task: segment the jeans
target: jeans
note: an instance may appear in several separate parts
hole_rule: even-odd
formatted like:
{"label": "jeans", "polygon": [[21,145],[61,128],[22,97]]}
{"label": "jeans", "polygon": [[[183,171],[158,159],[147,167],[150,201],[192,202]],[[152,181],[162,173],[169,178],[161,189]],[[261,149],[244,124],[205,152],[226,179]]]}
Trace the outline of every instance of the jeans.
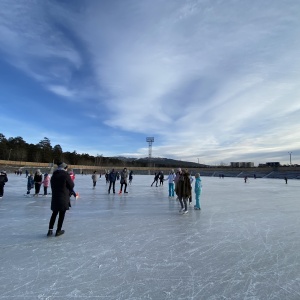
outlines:
{"label": "jeans", "polygon": [[113,193],[115,193],[115,181],[110,181],[108,192],[110,192],[112,186],[113,189]]}
{"label": "jeans", "polygon": [[172,182],[173,183],[169,183],[169,197],[174,197],[174,183]]}
{"label": "jeans", "polygon": [[44,195],[47,195],[47,191],[48,187],[44,186]]}
{"label": "jeans", "polygon": [[184,208],[185,211],[187,211],[187,204],[188,198],[179,197],[179,199],[181,206],[182,210]]}

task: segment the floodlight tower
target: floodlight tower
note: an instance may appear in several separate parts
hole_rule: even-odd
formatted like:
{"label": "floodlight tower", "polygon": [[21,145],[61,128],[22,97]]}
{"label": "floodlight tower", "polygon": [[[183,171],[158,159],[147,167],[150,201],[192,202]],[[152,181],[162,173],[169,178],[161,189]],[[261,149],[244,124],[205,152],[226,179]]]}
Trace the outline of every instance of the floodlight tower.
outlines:
{"label": "floodlight tower", "polygon": [[148,142],[149,146],[149,154],[148,158],[149,168],[151,165],[152,149],[152,144],[154,141],[154,137],[148,137],[146,138],[146,142]]}
{"label": "floodlight tower", "polygon": [[290,157],[290,167],[292,165],[292,161],[291,158],[292,152],[288,152],[288,153]]}

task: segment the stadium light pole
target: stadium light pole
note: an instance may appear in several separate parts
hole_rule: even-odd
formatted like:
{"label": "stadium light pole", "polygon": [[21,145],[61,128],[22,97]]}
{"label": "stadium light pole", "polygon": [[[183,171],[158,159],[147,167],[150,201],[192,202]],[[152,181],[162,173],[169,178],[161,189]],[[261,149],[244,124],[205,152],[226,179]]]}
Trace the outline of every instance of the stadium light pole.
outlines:
{"label": "stadium light pole", "polygon": [[147,141],[149,146],[149,151],[148,160],[149,168],[151,167],[151,163],[152,151],[152,144],[154,141],[154,137],[147,137],[146,139],[146,143]]}
{"label": "stadium light pole", "polygon": [[292,152],[288,152],[290,157],[290,167],[292,165],[291,156]]}

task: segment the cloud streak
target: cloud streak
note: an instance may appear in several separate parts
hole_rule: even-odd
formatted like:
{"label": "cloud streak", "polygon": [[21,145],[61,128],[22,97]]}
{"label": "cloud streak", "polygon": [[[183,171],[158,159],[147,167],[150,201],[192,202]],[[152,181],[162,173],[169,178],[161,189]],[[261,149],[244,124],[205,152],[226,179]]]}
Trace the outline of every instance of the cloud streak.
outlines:
{"label": "cloud streak", "polygon": [[[288,150],[296,153],[299,149],[299,90],[300,65],[299,18],[300,4],[294,1],[254,1],[250,2],[222,1],[158,1],[119,1],[112,3],[108,1],[77,2],[62,4],[54,2],[14,2],[4,1],[4,7],[0,16],[0,35],[3,42],[0,48],[6,60],[33,78],[47,90],[57,96],[71,100],[80,106],[77,118],[84,118],[86,123],[93,122],[98,118],[97,131],[107,133],[106,141],[117,132],[131,140],[150,135],[157,137],[152,151],[155,156],[164,156],[195,161],[200,157],[207,163],[214,163],[244,160],[264,163],[269,157],[285,162]],[[116,147],[118,152],[112,151],[111,155],[128,154],[135,156],[147,156],[146,147],[139,142],[124,143],[123,149]]]}

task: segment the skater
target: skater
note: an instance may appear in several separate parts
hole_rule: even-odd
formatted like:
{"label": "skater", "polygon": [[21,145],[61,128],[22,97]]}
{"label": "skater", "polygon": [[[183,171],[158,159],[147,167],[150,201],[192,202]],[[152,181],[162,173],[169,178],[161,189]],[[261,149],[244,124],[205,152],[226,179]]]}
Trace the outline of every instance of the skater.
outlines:
{"label": "skater", "polygon": [[43,178],[42,179],[42,174],[40,170],[41,169],[37,169],[37,170],[34,176],[35,193],[34,197],[38,197]]}
{"label": "skater", "polygon": [[129,193],[126,191],[127,187],[127,179],[128,175],[127,168],[124,168],[122,172],[121,171],[121,176],[120,183],[121,185],[119,193],[120,195],[122,192],[123,186],[124,184],[124,193]]}
{"label": "skater", "polygon": [[34,178],[32,172],[30,172],[27,178],[27,197],[29,197],[31,189],[34,188]]}
{"label": "skater", "polygon": [[[175,187],[175,194],[177,189],[177,185],[180,175],[181,177],[182,172],[181,168],[178,168],[176,173],[174,181]],[[177,194],[177,198],[176,200],[180,199],[179,198]]]}
{"label": "skater", "polygon": [[160,182],[160,186],[162,186],[164,181],[164,176],[163,171],[161,171],[159,177]]}
{"label": "skater", "polygon": [[286,177],[284,177],[285,182],[287,185],[288,181],[288,178]]}
{"label": "skater", "polygon": [[191,194],[191,189],[190,176],[187,170],[182,170],[182,171],[179,177],[176,187],[176,193],[178,197],[179,201],[181,205],[181,209],[179,212],[186,214],[188,213],[187,206],[187,202]]}
{"label": "skater", "polygon": [[[74,171],[73,173],[73,169],[70,169],[69,172],[70,177],[74,183],[75,180],[75,176],[76,178]],[[79,193],[76,193],[73,189],[70,194],[70,198],[72,195],[76,198],[74,199],[77,199],[79,198]]]}
{"label": "skater", "polygon": [[47,236],[53,236],[53,230],[57,215],[59,214],[56,233],[55,236],[60,236],[65,232],[62,228],[63,223],[66,211],[69,210],[70,204],[70,194],[73,190],[74,186],[74,183],[67,171],[68,166],[64,163],[59,163],[58,168],[53,174],[51,178],[52,197],[51,206],[52,213],[49,224],[49,228]]}
{"label": "skater", "polygon": [[197,173],[195,176],[195,191],[196,205],[194,207],[195,210],[201,210],[200,202],[200,198],[202,189],[202,185],[200,175],[200,173]]}
{"label": "skater", "polygon": [[190,180],[191,186],[191,196],[189,198],[189,205],[191,205],[192,201],[192,184],[194,180],[192,176],[192,174],[190,174],[190,178],[189,176]]}
{"label": "skater", "polygon": [[94,171],[92,177],[93,185],[93,189],[95,189],[98,178],[97,174],[95,173],[98,171]]}
{"label": "skater", "polygon": [[47,196],[47,190],[50,184],[50,177],[46,172],[44,175],[44,179],[42,183],[43,183],[44,189],[44,195],[42,196]]}
{"label": "skater", "polygon": [[246,175],[244,178],[244,182],[247,183],[248,177]]}
{"label": "skater", "polygon": [[0,174],[0,198],[1,200],[4,194],[4,188],[5,184],[8,180],[8,178],[6,172],[7,171],[1,171]]}
{"label": "skater", "polygon": [[169,198],[174,197],[174,181],[176,176],[173,169],[172,169],[169,174],[167,178],[163,180],[166,180],[164,181],[168,180],[169,186]]}
{"label": "skater", "polygon": [[109,183],[108,194],[110,194],[111,187],[113,188],[113,192],[115,195],[115,181],[116,183],[117,174],[113,168],[109,174]]}
{"label": "skater", "polygon": [[151,188],[156,181],[156,188],[158,185],[158,181],[160,174],[161,173],[155,173],[154,178],[154,180],[152,184],[151,183]]}
{"label": "skater", "polygon": [[106,171],[105,175],[106,183],[107,185],[109,182],[109,171]]}
{"label": "skater", "polygon": [[133,171],[131,170],[129,174],[129,184],[131,185],[133,177]]}

